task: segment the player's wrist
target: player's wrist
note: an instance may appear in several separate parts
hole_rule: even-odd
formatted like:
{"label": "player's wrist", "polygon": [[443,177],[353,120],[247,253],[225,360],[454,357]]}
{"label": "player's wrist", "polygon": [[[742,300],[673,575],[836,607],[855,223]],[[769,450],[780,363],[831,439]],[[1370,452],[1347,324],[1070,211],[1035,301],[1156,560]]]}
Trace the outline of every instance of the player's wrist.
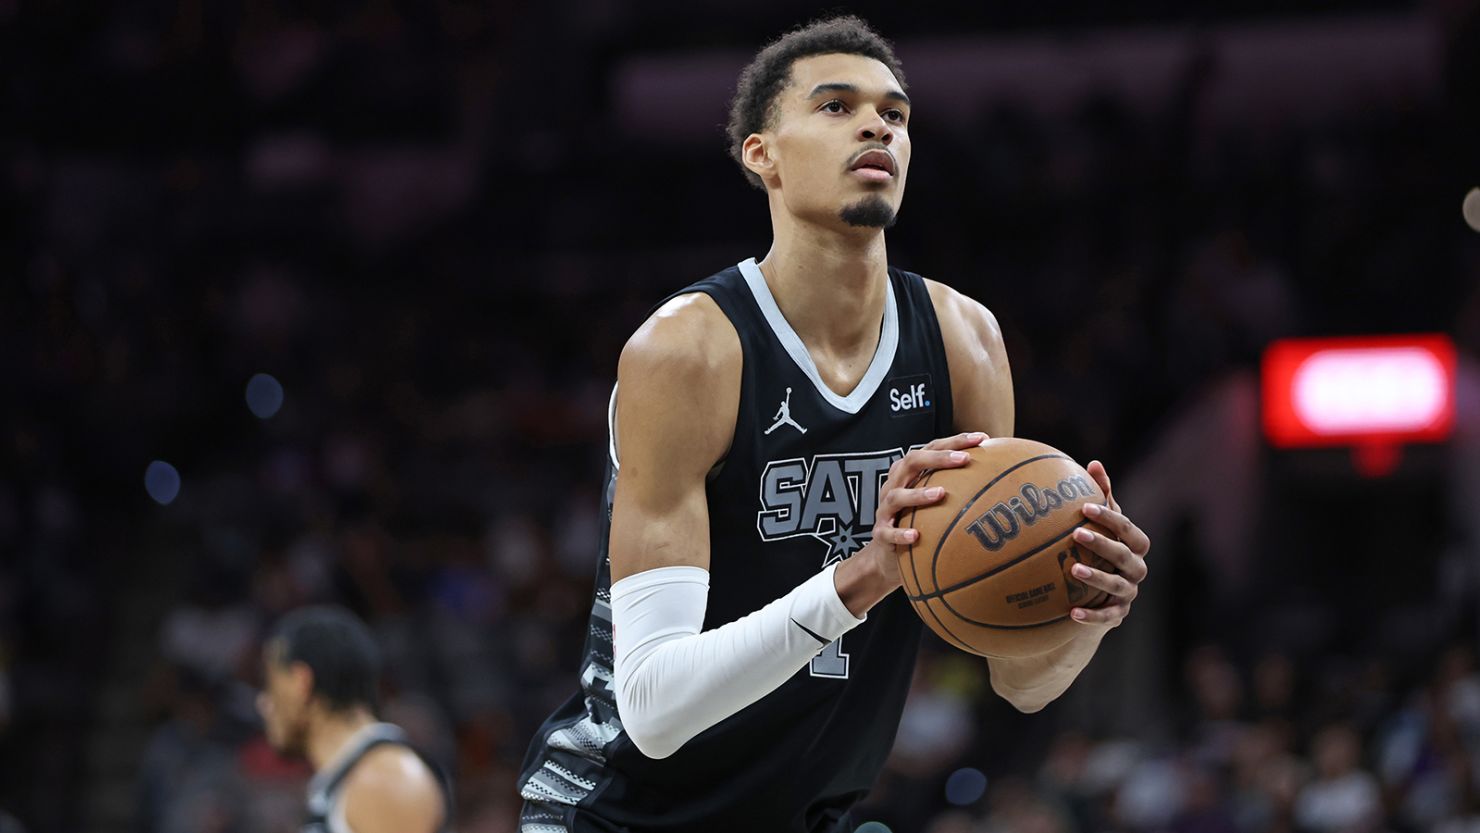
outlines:
{"label": "player's wrist", "polygon": [[876,604],[901,585],[897,570],[890,573],[879,560],[872,552],[864,551],[839,563],[834,573],[834,585],[842,602],[854,616],[861,617]]}

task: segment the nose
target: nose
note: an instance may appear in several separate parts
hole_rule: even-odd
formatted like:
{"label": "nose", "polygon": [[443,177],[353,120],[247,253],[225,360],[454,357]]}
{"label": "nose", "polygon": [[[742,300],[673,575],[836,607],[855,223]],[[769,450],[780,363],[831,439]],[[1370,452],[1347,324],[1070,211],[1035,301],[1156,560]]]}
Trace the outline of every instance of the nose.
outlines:
{"label": "nose", "polygon": [[889,125],[877,111],[869,110],[870,115],[865,116],[862,123],[858,129],[858,139],[866,141],[876,141],[888,145],[892,143],[894,134]]}

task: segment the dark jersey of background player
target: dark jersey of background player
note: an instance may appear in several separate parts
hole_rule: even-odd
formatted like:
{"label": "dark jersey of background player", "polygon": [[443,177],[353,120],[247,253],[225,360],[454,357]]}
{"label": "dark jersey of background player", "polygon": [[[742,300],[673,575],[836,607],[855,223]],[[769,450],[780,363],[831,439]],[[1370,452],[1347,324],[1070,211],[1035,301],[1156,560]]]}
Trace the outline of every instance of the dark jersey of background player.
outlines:
{"label": "dark jersey of background player", "polygon": [[[801,28],[763,50],[742,75],[731,116],[732,150],[749,178],[766,191],[773,225],[773,247],[761,262],[748,260],[695,284],[660,306],[624,347],[612,402],[606,525],[579,689],[535,735],[521,777],[521,833],[579,831],[852,831],[849,808],[869,789],[892,742],[909,681],[920,624],[901,599],[896,551],[918,535],[893,523],[899,510],[940,500],[942,492],[910,485],[923,469],[965,465],[964,447],[1013,432],[1011,380],[999,330],[986,308],[940,284],[888,267],[883,235],[900,203],[911,154],[903,76],[887,44],[854,17]],[[683,729],[676,749],[668,740],[640,751],[632,699],[622,700],[622,616],[631,613],[612,588],[668,571],[697,569],[709,582],[702,626],[662,669],[680,668],[702,684],[672,676],[642,704],[659,702],[658,719]],[[770,604],[804,590],[824,565],[833,565],[828,589],[856,620],[838,641],[817,640],[778,684],[713,722],[701,705],[665,699],[665,693],[707,693],[718,699],[751,685],[752,669],[706,653],[721,633],[752,635]],[[1089,545],[1123,574],[1075,575],[1112,595],[1103,608],[1073,611],[1085,630],[1065,647],[1029,660],[988,660],[993,689],[1021,710],[1034,711],[1062,693],[1125,613],[1144,570],[1143,555],[1107,538]],[[1116,511],[1104,515],[1117,533],[1136,540],[1137,530]],[[1091,462],[1090,472],[1110,494],[1104,468]]]}
{"label": "dark jersey of background player", "polygon": [[379,651],[366,626],[351,614],[339,608],[325,607],[298,610],[282,618],[264,647],[264,687],[257,701],[270,745],[281,754],[306,758],[316,772],[309,786],[304,833],[429,833],[450,830],[452,807],[450,786],[438,767],[413,748],[397,726],[377,721],[374,715],[379,683]]}
{"label": "dark jersey of background player", "polygon": [[[869,540],[879,489],[890,467],[908,451],[952,430],[950,383],[941,335],[924,281],[914,274],[892,270],[878,349],[861,383],[843,397],[821,382],[751,259],[684,290],[702,293],[723,311],[742,344],[744,368],[731,448],[707,483],[712,586],[705,628],[736,620],[796,586],[826,565],[854,554]],[[548,806],[553,830],[564,808],[584,803],[605,820],[637,830],[832,830],[871,785],[892,744],[914,664],[921,624],[902,595],[895,594],[871,611],[867,622],[831,644],[781,688],[690,741],[669,758],[648,759],[621,733],[613,691],[608,554],[602,551],[579,689],[541,728],[526,764],[523,797]],[[614,451],[608,462],[607,509],[610,513],[620,462]]]}

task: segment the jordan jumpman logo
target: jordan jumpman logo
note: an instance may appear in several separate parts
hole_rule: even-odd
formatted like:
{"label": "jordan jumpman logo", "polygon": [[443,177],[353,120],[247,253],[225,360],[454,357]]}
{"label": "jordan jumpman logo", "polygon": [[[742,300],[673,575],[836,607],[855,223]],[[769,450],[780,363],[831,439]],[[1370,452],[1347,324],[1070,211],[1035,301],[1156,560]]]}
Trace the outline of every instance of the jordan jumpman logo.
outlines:
{"label": "jordan jumpman logo", "polygon": [[769,428],[764,433],[768,435],[783,425],[789,425],[795,428],[804,435],[808,430],[801,426],[791,417],[789,405],[790,396],[792,392],[792,388],[786,387],[786,396],[780,406],[777,413],[774,417],[777,421]]}

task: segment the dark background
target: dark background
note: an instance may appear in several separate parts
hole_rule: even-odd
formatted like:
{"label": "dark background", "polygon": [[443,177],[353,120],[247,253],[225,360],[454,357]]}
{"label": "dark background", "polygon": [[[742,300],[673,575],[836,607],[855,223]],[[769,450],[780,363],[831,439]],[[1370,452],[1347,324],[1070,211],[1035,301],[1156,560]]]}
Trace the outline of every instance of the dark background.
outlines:
{"label": "dark background", "polygon": [[[606,402],[622,342],[665,293],[769,247],[766,205],[725,155],[721,126],[736,72],[766,40],[828,9],[784,2],[145,2],[108,5],[0,1],[0,316],[0,808],[0,831],[294,831],[306,772],[269,754],[251,711],[260,636],[282,611],[319,600],[346,604],[371,621],[389,657],[387,711],[457,774],[461,831],[514,831],[516,767],[536,724],[573,687],[595,561]],[[1459,219],[1462,195],[1480,181],[1480,3],[1135,0],[1123,3],[850,5],[896,42],[912,89],[914,162],[890,260],[974,295],[1001,320],[1016,380],[1019,433],[1108,464],[1123,505],[1155,538],[1152,576],[1133,614],[1067,696],[1036,716],[1019,716],[987,690],[984,665],[929,638],[893,758],[861,815],[899,832],[1480,830],[1480,678],[1474,656],[1480,574],[1480,240]],[[1272,452],[1258,433],[1258,355],[1276,336],[1445,331],[1461,346],[1457,434],[1443,446],[1404,449],[1396,472],[1363,478],[1347,451]],[[269,374],[285,392],[280,411],[255,417],[244,394],[254,374]],[[179,471],[179,496],[160,504],[143,487],[153,460]]]}

